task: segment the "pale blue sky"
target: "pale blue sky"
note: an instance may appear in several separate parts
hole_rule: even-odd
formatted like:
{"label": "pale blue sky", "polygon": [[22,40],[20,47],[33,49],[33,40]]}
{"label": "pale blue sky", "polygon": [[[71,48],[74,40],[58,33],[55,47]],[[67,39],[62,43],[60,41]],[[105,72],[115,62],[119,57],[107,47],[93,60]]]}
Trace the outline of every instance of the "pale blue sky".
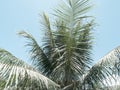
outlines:
{"label": "pale blue sky", "polygon": [[[16,34],[18,31],[23,30],[30,32],[38,41],[39,43],[42,42],[38,39],[41,39],[40,23],[39,22],[40,19],[39,14],[43,12],[44,11],[48,13],[52,13],[52,8],[53,8],[58,4],[60,0],[0,0],[0,48],[3,48],[9,51],[17,57],[27,61],[28,60],[28,56],[26,50],[25,46],[24,48],[25,40],[17,35]],[[95,29],[95,36],[93,52],[93,57],[96,61],[102,57],[111,50],[116,47],[120,45],[120,10],[119,12],[120,4],[120,0],[91,0],[95,6],[94,7],[90,12],[90,14],[96,17],[96,21],[95,21],[98,25]]]}

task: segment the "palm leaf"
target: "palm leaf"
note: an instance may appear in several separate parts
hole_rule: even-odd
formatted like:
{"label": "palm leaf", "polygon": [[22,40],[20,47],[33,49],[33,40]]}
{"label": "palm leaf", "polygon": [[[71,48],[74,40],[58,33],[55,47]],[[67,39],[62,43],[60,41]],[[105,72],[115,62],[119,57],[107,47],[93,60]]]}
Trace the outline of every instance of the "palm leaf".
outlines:
{"label": "palm leaf", "polygon": [[97,85],[99,82],[99,85],[103,86],[101,87],[107,86],[111,86],[113,81],[116,82],[118,82],[116,77],[119,77],[120,73],[119,70],[120,72],[120,66],[119,68],[120,64],[120,47],[118,47],[114,49],[109,53],[99,60],[100,61],[96,63],[88,72],[88,74],[87,72],[84,79],[84,83],[86,83],[94,87],[96,83]]}
{"label": "palm leaf", "polygon": [[41,90],[47,90],[48,87],[53,86],[55,87],[58,86],[58,85],[48,78],[44,76],[39,72],[33,68],[32,67],[21,60],[20,60],[7,51],[3,49],[0,49],[0,76],[3,80],[3,82],[0,82],[0,84],[4,85],[2,87],[6,88],[13,87],[20,88],[24,88],[23,90],[25,90],[25,88],[38,88]]}
{"label": "palm leaf", "polygon": [[52,30],[50,21],[48,16],[46,15],[48,14],[43,13],[43,15],[41,15],[42,21],[41,19],[41,24],[45,33],[45,36],[43,40],[43,48],[47,56],[50,58],[52,50],[52,47],[53,49],[55,45],[54,41],[54,37],[53,32]]}
{"label": "palm leaf", "polygon": [[46,54],[43,50],[38,44],[36,40],[34,39],[32,35],[31,35],[26,32],[22,31],[18,33],[20,34],[18,35],[20,35],[26,38],[28,41],[26,45],[28,48],[29,46],[29,51],[31,59],[32,60],[35,67],[36,68],[46,74],[49,73],[50,68],[51,66],[51,64]]}
{"label": "palm leaf", "polygon": [[58,17],[58,18],[71,26],[71,25],[75,25],[76,23],[77,22],[81,20],[82,19],[89,17],[90,16],[86,16],[84,15],[91,7],[91,5],[89,5],[89,0],[67,0],[66,2],[62,1],[64,2],[62,3],[58,6],[59,7],[55,9],[55,11],[54,15]]}
{"label": "palm leaf", "polygon": [[65,3],[65,2],[63,3],[56,9],[55,10],[56,13],[53,15],[57,16],[56,21],[54,25],[56,29],[53,33],[55,41],[55,48],[53,48],[52,53],[52,67],[54,68],[52,74],[55,80],[58,82],[62,83],[62,85],[63,87],[70,84],[74,82],[76,82],[76,80],[82,76],[89,67],[89,63],[90,64],[92,60],[90,56],[91,55],[92,43],[91,31],[93,23],[93,21],[89,21],[86,23],[85,24],[83,18],[88,18],[86,17],[88,16],[84,17],[80,15],[84,13],[82,12],[86,12],[90,6],[88,5],[88,1],[90,0],[67,0],[69,1]]}

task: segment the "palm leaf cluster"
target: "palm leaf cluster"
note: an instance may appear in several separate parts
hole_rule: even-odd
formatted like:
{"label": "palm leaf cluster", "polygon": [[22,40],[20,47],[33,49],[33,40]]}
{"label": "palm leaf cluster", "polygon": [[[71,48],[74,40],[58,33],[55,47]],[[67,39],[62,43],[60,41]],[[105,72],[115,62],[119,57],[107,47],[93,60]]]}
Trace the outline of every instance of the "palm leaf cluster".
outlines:
{"label": "palm leaf cluster", "polygon": [[119,61],[120,55],[120,47],[115,48],[114,50],[101,59],[100,58],[99,62],[92,66],[93,61],[91,57],[91,53],[93,42],[93,34],[94,19],[90,16],[85,15],[87,12],[91,7],[90,3],[89,5],[89,0],[66,0],[56,8],[55,9],[53,14],[54,18],[54,19],[51,23],[51,21],[47,15],[47,14],[43,13],[41,16],[42,20],[41,22],[42,30],[43,30],[45,35],[43,39],[42,45],[39,45],[39,44],[32,35],[24,31],[19,32],[19,36],[20,35],[28,40],[27,41],[26,45],[28,48],[30,56],[30,60],[32,60],[32,65],[30,65],[21,60],[17,58],[7,51],[3,49],[0,49],[0,88],[4,90],[5,89],[12,89],[19,90],[20,88],[23,90],[57,90],[96,90],[99,88],[97,87],[102,88],[108,85],[111,80],[111,78],[115,80],[115,76],[119,76],[120,75],[119,71],[120,69],[119,65],[120,65]]}

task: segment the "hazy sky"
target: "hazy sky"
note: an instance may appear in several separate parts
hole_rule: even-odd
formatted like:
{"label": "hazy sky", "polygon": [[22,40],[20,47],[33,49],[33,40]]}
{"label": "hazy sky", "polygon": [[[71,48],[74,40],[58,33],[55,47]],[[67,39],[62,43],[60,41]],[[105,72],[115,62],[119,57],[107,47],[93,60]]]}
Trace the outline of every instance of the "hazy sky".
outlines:
{"label": "hazy sky", "polygon": [[[41,34],[40,28],[40,24],[39,22],[40,18],[39,14],[43,12],[51,13],[53,12],[52,9],[53,8],[58,4],[60,0],[0,0],[0,48],[3,48],[9,51],[13,54],[19,58],[27,61],[29,59],[28,57],[26,48],[24,47],[25,41],[23,38],[19,37],[16,33],[21,30],[23,30],[27,31],[33,35],[37,40],[40,44],[41,41],[39,40],[42,39]],[[90,11],[90,15],[92,15],[96,17],[95,21],[97,24],[96,28],[95,29],[95,36],[93,52],[93,57],[96,61],[98,60],[111,50],[116,47],[120,45],[120,10],[119,12],[120,6],[120,0],[91,0],[93,3],[94,4],[94,8]]]}

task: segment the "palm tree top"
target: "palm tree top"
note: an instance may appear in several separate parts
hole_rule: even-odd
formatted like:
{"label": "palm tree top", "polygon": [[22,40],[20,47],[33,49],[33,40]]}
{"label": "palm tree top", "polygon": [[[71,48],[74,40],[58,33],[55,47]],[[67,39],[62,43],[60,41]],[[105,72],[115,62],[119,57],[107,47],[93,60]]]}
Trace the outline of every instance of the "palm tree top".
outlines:
{"label": "palm tree top", "polygon": [[[120,47],[115,48],[115,49],[108,54],[97,62],[96,64],[92,66],[93,58],[92,60],[91,53],[93,45],[93,39],[94,19],[92,16],[88,16],[87,13],[92,6],[89,2],[91,0],[66,0],[56,8],[55,9],[53,15],[54,19],[51,23],[51,18],[49,18],[45,12],[41,16],[41,25],[42,29],[40,30],[44,30],[44,35],[42,44],[39,45],[35,38],[30,34],[24,31],[19,32],[18,34],[23,37],[27,40],[25,46],[28,47],[28,52],[30,55],[30,61],[32,61],[32,64],[30,65],[12,55],[11,53],[3,49],[0,49],[0,76],[2,79],[0,78],[0,87],[3,89],[15,88],[16,89],[20,88],[24,90],[27,88],[30,90],[32,89],[45,90],[59,90],[57,89],[64,90],[88,90],[88,88],[94,90],[98,89],[98,87],[102,87],[107,85],[109,80],[107,80],[107,78],[114,75],[119,75],[119,63]],[[107,84],[104,83],[105,80]]]}

